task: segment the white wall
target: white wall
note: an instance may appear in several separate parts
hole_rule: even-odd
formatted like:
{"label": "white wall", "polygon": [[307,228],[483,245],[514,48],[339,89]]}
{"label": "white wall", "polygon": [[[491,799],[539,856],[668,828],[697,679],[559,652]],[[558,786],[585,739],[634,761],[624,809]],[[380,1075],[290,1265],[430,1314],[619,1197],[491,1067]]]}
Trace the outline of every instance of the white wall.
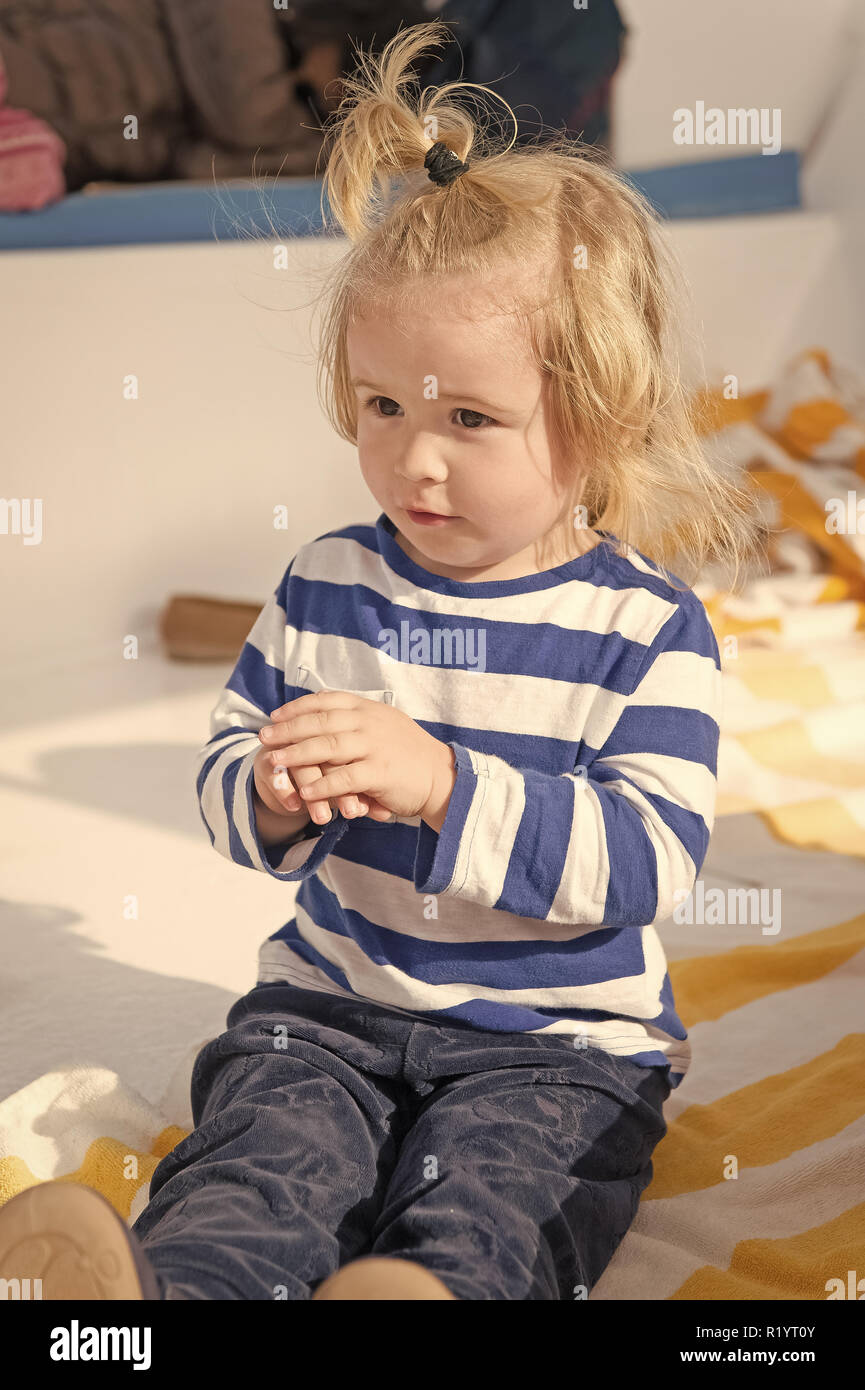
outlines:
{"label": "white wall", "polygon": [[781,111],[782,148],[804,150],[828,107],[832,105],[847,68],[851,30],[862,7],[857,0],[748,0],[616,0],[628,30],[623,60],[615,78],[615,150],[620,165],[632,169],[753,153],[747,147],[680,145],[673,143],[673,112],[680,107],[694,110],[697,101],[726,110],[741,107]]}
{"label": "white wall", "polygon": [[865,4],[857,0],[848,16],[844,68],[833,102],[813,135],[804,162],[802,181],[803,201],[808,208],[831,214],[837,224],[838,240],[836,252],[827,261],[801,304],[784,346],[790,351],[813,342],[824,342],[837,356],[865,370],[865,156],[862,149],[865,136]]}
{"label": "white wall", "polygon": [[677,145],[672,141],[673,113],[678,107],[763,108],[781,110],[782,149],[797,150],[802,161],[801,193],[807,216],[788,214],[713,222],[675,221],[672,231],[691,285],[706,344],[705,366],[710,379],[735,371],[744,389],[762,386],[789,355],[817,343],[838,357],[865,370],[865,2],[858,0],[748,0],[616,0],[630,32],[614,86],[614,148],[621,167],[635,169],[754,153],[749,146]]}
{"label": "white wall", "polygon": [[[14,716],[34,683],[29,677],[16,688],[15,671],[43,671],[45,684],[77,663],[115,656],[123,635],[150,633],[159,607],[173,591],[205,592],[264,602],[300,542],[370,512],[370,500],[349,447],[337,438],[321,416],[315,393],[308,315],[279,311],[310,299],[310,285],[272,271],[272,253],[262,245],[226,243],[6,254],[0,257],[0,294],[7,334],[0,352],[0,409],[3,421],[3,496],[42,498],[43,538],[39,545],[25,545],[22,536],[0,536],[0,584],[6,597],[1,618],[6,670],[3,695]],[[292,247],[309,264],[336,253],[334,244],[312,240]],[[123,378],[132,372],[139,378],[139,400],[123,400]],[[273,530],[273,509],[283,503],[289,509],[289,531]]]}

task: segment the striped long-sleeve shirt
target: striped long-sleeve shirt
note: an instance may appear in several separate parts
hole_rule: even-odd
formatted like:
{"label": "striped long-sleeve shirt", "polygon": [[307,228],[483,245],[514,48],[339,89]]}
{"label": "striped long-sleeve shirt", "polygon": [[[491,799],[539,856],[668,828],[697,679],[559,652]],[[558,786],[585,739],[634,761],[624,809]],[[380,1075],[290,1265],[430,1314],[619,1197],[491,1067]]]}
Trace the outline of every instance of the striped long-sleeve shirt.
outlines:
{"label": "striped long-sleeve shirt", "polygon": [[[251,630],[211,717],[210,738],[197,757],[197,789],[202,817],[215,849],[236,863],[298,885],[292,919],[262,944],[257,978],[362,998],[410,1015],[461,1019],[481,1029],[573,1035],[575,1046],[595,1046],[647,1066],[668,1066],[671,1085],[678,1086],[691,1060],[687,1034],[677,1015],[657,927],[690,892],[703,863],[714,818],[721,693],[719,650],[703,605],[690,589],[674,589],[633,546],[623,558],[605,541],[564,565],[516,579],[464,583],[421,568],[399,545],[392,521],[383,512],[376,521],[330,532],[301,547]],[[384,822],[335,815],[324,827],[311,823],[292,841],[265,848],[255,826],[253,767],[269,712],[301,694],[334,688],[394,704],[455,752],[455,784],[438,833],[417,817]]]}

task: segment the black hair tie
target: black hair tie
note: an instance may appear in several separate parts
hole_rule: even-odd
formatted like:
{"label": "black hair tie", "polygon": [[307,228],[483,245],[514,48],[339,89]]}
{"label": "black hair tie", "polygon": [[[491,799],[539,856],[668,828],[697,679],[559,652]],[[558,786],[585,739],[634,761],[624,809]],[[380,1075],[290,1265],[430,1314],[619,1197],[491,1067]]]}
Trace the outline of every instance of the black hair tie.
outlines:
{"label": "black hair tie", "polygon": [[437,185],[445,186],[451,183],[469,168],[469,161],[461,162],[452,150],[440,141],[436,141],[427,152],[424,161],[424,167],[428,170],[430,179]]}

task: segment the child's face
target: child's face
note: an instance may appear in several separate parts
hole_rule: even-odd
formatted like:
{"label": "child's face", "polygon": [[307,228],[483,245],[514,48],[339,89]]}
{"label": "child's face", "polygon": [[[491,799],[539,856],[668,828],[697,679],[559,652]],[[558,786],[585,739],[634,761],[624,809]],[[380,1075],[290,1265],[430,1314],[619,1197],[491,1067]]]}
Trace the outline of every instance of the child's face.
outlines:
{"label": "child's face", "polygon": [[[564,500],[554,480],[555,442],[549,436],[544,410],[545,384],[532,357],[527,335],[513,316],[492,315],[477,290],[474,299],[456,290],[451,297],[421,304],[406,330],[378,317],[356,320],[348,330],[347,344],[350,372],[357,398],[357,432],[360,468],[371,493],[401,534],[403,547],[416,562],[434,573],[458,579],[511,578],[536,572],[535,542],[553,531]],[[406,514],[411,507],[442,513],[452,518],[440,526],[423,525]],[[571,541],[566,557],[580,549]]]}

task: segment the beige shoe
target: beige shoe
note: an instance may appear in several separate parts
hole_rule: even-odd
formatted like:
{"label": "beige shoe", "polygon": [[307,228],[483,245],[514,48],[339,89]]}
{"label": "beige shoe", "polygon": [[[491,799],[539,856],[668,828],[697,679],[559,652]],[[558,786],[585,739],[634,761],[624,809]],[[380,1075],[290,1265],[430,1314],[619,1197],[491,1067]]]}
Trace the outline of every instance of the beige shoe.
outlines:
{"label": "beige shoe", "polygon": [[21,1191],[0,1207],[0,1289],[5,1297],[53,1300],[159,1300],[161,1296],[156,1276],[139,1243],[107,1200],[95,1190],[76,1183],[49,1181]]}

